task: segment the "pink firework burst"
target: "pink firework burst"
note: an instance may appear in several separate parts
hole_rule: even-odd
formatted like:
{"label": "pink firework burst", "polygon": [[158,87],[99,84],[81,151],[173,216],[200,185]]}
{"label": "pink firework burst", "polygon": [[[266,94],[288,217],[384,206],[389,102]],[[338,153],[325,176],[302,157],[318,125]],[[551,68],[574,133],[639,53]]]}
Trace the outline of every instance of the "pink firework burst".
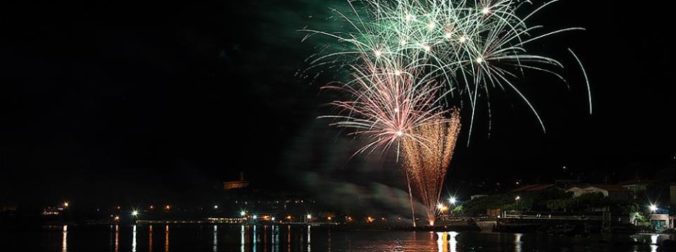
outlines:
{"label": "pink firework burst", "polygon": [[441,93],[442,86],[433,81],[425,81],[421,82],[416,79],[419,70],[414,67],[402,67],[398,64],[375,62],[365,57],[363,67],[352,66],[354,72],[352,81],[347,83],[326,85],[324,89],[338,90],[348,94],[349,98],[330,103],[339,110],[336,115],[322,116],[322,118],[336,119],[332,126],[352,129],[351,135],[363,135],[369,140],[357,153],[380,148],[387,149],[394,145],[399,149],[400,141],[405,139],[416,142],[424,140],[413,130],[427,123],[432,123],[447,112],[439,104],[438,97],[444,97]]}

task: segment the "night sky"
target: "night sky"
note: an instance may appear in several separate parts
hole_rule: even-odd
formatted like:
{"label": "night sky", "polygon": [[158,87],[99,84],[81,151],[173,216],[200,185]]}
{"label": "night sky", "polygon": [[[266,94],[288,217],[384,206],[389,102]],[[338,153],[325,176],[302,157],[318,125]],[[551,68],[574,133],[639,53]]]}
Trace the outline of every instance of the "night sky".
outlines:
{"label": "night sky", "polygon": [[[255,0],[173,4],[168,1],[146,4],[107,1],[80,3],[22,1],[18,4],[4,4],[0,11],[2,27],[0,53],[0,201],[52,203],[68,198],[84,202],[141,201],[154,198],[175,199],[215,190],[223,180],[236,178],[241,170],[259,187],[304,192],[316,187],[346,183],[363,186],[376,182],[398,187],[398,183],[386,183],[401,173],[385,154],[350,157],[359,141],[325,125],[329,122],[315,118],[330,111],[325,106],[331,98],[318,90],[332,76],[324,75],[317,79],[304,78],[297,74],[308,66],[304,60],[319,46],[310,41],[301,43],[303,27],[320,27],[327,24],[328,8],[345,4],[338,0]],[[609,0],[562,0],[532,19],[550,29],[581,25],[589,30],[545,39],[531,49],[563,60],[570,87],[550,77],[534,74],[520,84],[541,114],[548,130],[544,134],[535,118],[512,92],[494,92],[490,133],[486,116],[480,116],[468,147],[465,130],[448,176],[452,190],[463,191],[462,187],[487,181],[508,181],[544,182],[577,175],[591,182],[612,182],[637,177],[652,177],[658,171],[676,163],[676,124],[673,119],[676,102],[673,41],[666,38],[672,30],[670,9],[653,4],[627,3]],[[566,48],[573,48],[584,62],[592,84],[594,114],[589,116],[585,83]]]}

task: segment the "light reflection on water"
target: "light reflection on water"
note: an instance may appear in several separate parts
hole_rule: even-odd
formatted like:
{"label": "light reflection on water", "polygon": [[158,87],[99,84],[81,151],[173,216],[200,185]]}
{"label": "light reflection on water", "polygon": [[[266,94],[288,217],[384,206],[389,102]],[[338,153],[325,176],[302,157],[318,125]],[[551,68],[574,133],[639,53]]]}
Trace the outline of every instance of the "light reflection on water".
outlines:
{"label": "light reflection on water", "polygon": [[149,225],[148,230],[148,251],[151,252],[153,251],[153,225]]}
{"label": "light reflection on water", "polygon": [[133,225],[133,232],[132,243],[132,247],[131,251],[134,252],[136,252],[136,248],[137,244],[136,237],[137,229],[136,225]]}
{"label": "light reflection on water", "polygon": [[522,250],[522,246],[521,248],[522,243],[521,238],[522,238],[522,234],[520,233],[516,233],[514,239],[515,252],[521,252]]}
{"label": "light reflection on water", "polygon": [[244,252],[245,250],[245,225],[241,225],[241,243],[240,241],[241,247],[241,251]]}
{"label": "light reflection on water", "polygon": [[310,252],[311,250],[311,227],[309,224],[307,227],[307,249],[306,251]]}
{"label": "light reflection on water", "polygon": [[657,252],[657,247],[658,249],[657,242],[659,235],[655,234],[654,234],[652,235],[651,236],[651,243],[650,248],[651,246],[651,252]]}
{"label": "light reflection on water", "polygon": [[218,250],[218,227],[219,226],[215,225],[213,227],[213,239],[212,237],[213,243],[213,252],[217,252]]}
{"label": "light reflection on water", "polygon": [[256,231],[257,225],[253,225],[253,244],[252,248],[253,252],[257,252],[256,251],[257,245],[256,247],[257,238]]}
{"label": "light reflection on water", "polygon": [[458,234],[458,232],[453,231],[450,231],[446,232],[438,232],[436,233],[437,237],[437,251],[442,252],[457,252],[458,250],[457,243],[457,239],[456,238]]}
{"label": "light reflection on water", "polygon": [[457,242],[456,237],[458,234],[458,232],[450,231],[452,232],[448,232],[449,234],[450,240],[449,244],[450,248],[450,251],[454,252],[457,251]]}
{"label": "light reflection on water", "polygon": [[119,251],[119,225],[115,225],[115,236],[114,247],[114,251],[117,252]]}
{"label": "light reflection on water", "polygon": [[169,225],[165,225],[165,245],[164,250],[165,252],[169,252],[170,244],[170,230]]}
{"label": "light reflection on water", "polygon": [[67,241],[68,231],[68,225],[64,225],[62,229],[62,240],[61,251],[63,252],[67,252],[68,248],[67,250],[68,239]]}
{"label": "light reflection on water", "polygon": [[[108,228],[64,225],[56,229],[46,230],[60,238],[52,243],[42,240],[36,240],[35,244],[53,244],[42,248],[42,251],[85,251],[149,251],[231,251],[238,246],[240,251],[268,252],[291,251],[425,251],[452,252],[489,250],[508,251],[599,251],[667,251],[659,245],[666,239],[675,240],[675,236],[652,234],[614,236],[610,242],[594,238],[552,236],[533,234],[481,233],[448,231],[442,232],[374,231],[338,231],[323,227],[280,225],[192,225],[164,225],[163,235],[154,235],[153,225],[112,225]],[[153,244],[158,242],[165,245],[154,249]],[[5,251],[4,247],[0,246],[0,251]],[[615,244],[615,240],[622,242]]]}

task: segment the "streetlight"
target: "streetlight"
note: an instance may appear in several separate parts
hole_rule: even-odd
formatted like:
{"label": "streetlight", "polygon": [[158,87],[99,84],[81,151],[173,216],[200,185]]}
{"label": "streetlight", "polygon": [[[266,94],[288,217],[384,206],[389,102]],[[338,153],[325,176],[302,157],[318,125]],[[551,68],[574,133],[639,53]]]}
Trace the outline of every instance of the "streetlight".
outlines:
{"label": "streetlight", "polygon": [[517,201],[519,201],[521,199],[520,196],[516,196],[515,199]]}
{"label": "streetlight", "polygon": [[69,202],[67,201],[63,203],[64,208],[68,208],[69,206]]}
{"label": "streetlight", "polygon": [[213,207],[214,209],[218,209],[220,207],[218,205],[214,205]]}
{"label": "streetlight", "polygon": [[444,207],[445,206],[441,203],[438,203],[437,205],[437,209],[442,210]]}
{"label": "streetlight", "polygon": [[306,216],[308,220],[311,220],[312,219],[312,215],[311,214],[307,214],[307,216]]}
{"label": "streetlight", "polygon": [[[132,217],[132,220],[135,224],[138,215],[139,213],[139,211],[137,210],[133,210],[131,213]],[[134,224],[134,232],[137,231],[135,230],[136,226]]]}
{"label": "streetlight", "polygon": [[252,217],[255,221],[258,217],[257,215],[253,215]]}
{"label": "streetlight", "polygon": [[457,201],[456,197],[453,196],[449,198],[449,202],[451,205],[455,205],[457,202]]}
{"label": "streetlight", "polygon": [[657,205],[653,204],[650,204],[649,209],[652,213],[653,211],[653,213],[657,211],[658,209]]}
{"label": "streetlight", "polygon": [[246,211],[242,210],[241,212],[240,210],[240,216],[243,217],[246,215]]}

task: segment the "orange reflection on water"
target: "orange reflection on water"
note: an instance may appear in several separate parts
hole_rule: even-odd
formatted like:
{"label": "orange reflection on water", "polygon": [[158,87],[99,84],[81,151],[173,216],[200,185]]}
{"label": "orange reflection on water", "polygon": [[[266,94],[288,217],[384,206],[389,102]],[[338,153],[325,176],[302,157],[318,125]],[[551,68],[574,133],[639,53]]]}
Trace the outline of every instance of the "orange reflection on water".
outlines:
{"label": "orange reflection on water", "polygon": [[263,225],[264,229],[262,234],[263,236],[263,244],[264,244],[263,248],[263,252],[267,252],[268,236],[268,227],[267,225]]}
{"label": "orange reflection on water", "polygon": [[165,225],[165,243],[164,250],[165,252],[169,252],[169,245],[170,247],[169,238],[170,232],[169,225]]}
{"label": "orange reflection on water", "polygon": [[115,252],[119,252],[119,225],[115,225],[115,233],[114,250]]}
{"label": "orange reflection on water", "polygon": [[153,248],[153,226],[151,225],[149,225],[148,246],[148,251],[151,252],[153,251],[152,246]]}
{"label": "orange reflection on water", "polygon": [[457,252],[457,242],[456,237],[459,233],[452,231],[448,232],[438,232],[436,233],[437,237],[437,250],[440,252]]}
{"label": "orange reflection on water", "polygon": [[288,230],[287,231],[287,248],[288,252],[291,252],[291,226],[289,225],[287,225]]}

